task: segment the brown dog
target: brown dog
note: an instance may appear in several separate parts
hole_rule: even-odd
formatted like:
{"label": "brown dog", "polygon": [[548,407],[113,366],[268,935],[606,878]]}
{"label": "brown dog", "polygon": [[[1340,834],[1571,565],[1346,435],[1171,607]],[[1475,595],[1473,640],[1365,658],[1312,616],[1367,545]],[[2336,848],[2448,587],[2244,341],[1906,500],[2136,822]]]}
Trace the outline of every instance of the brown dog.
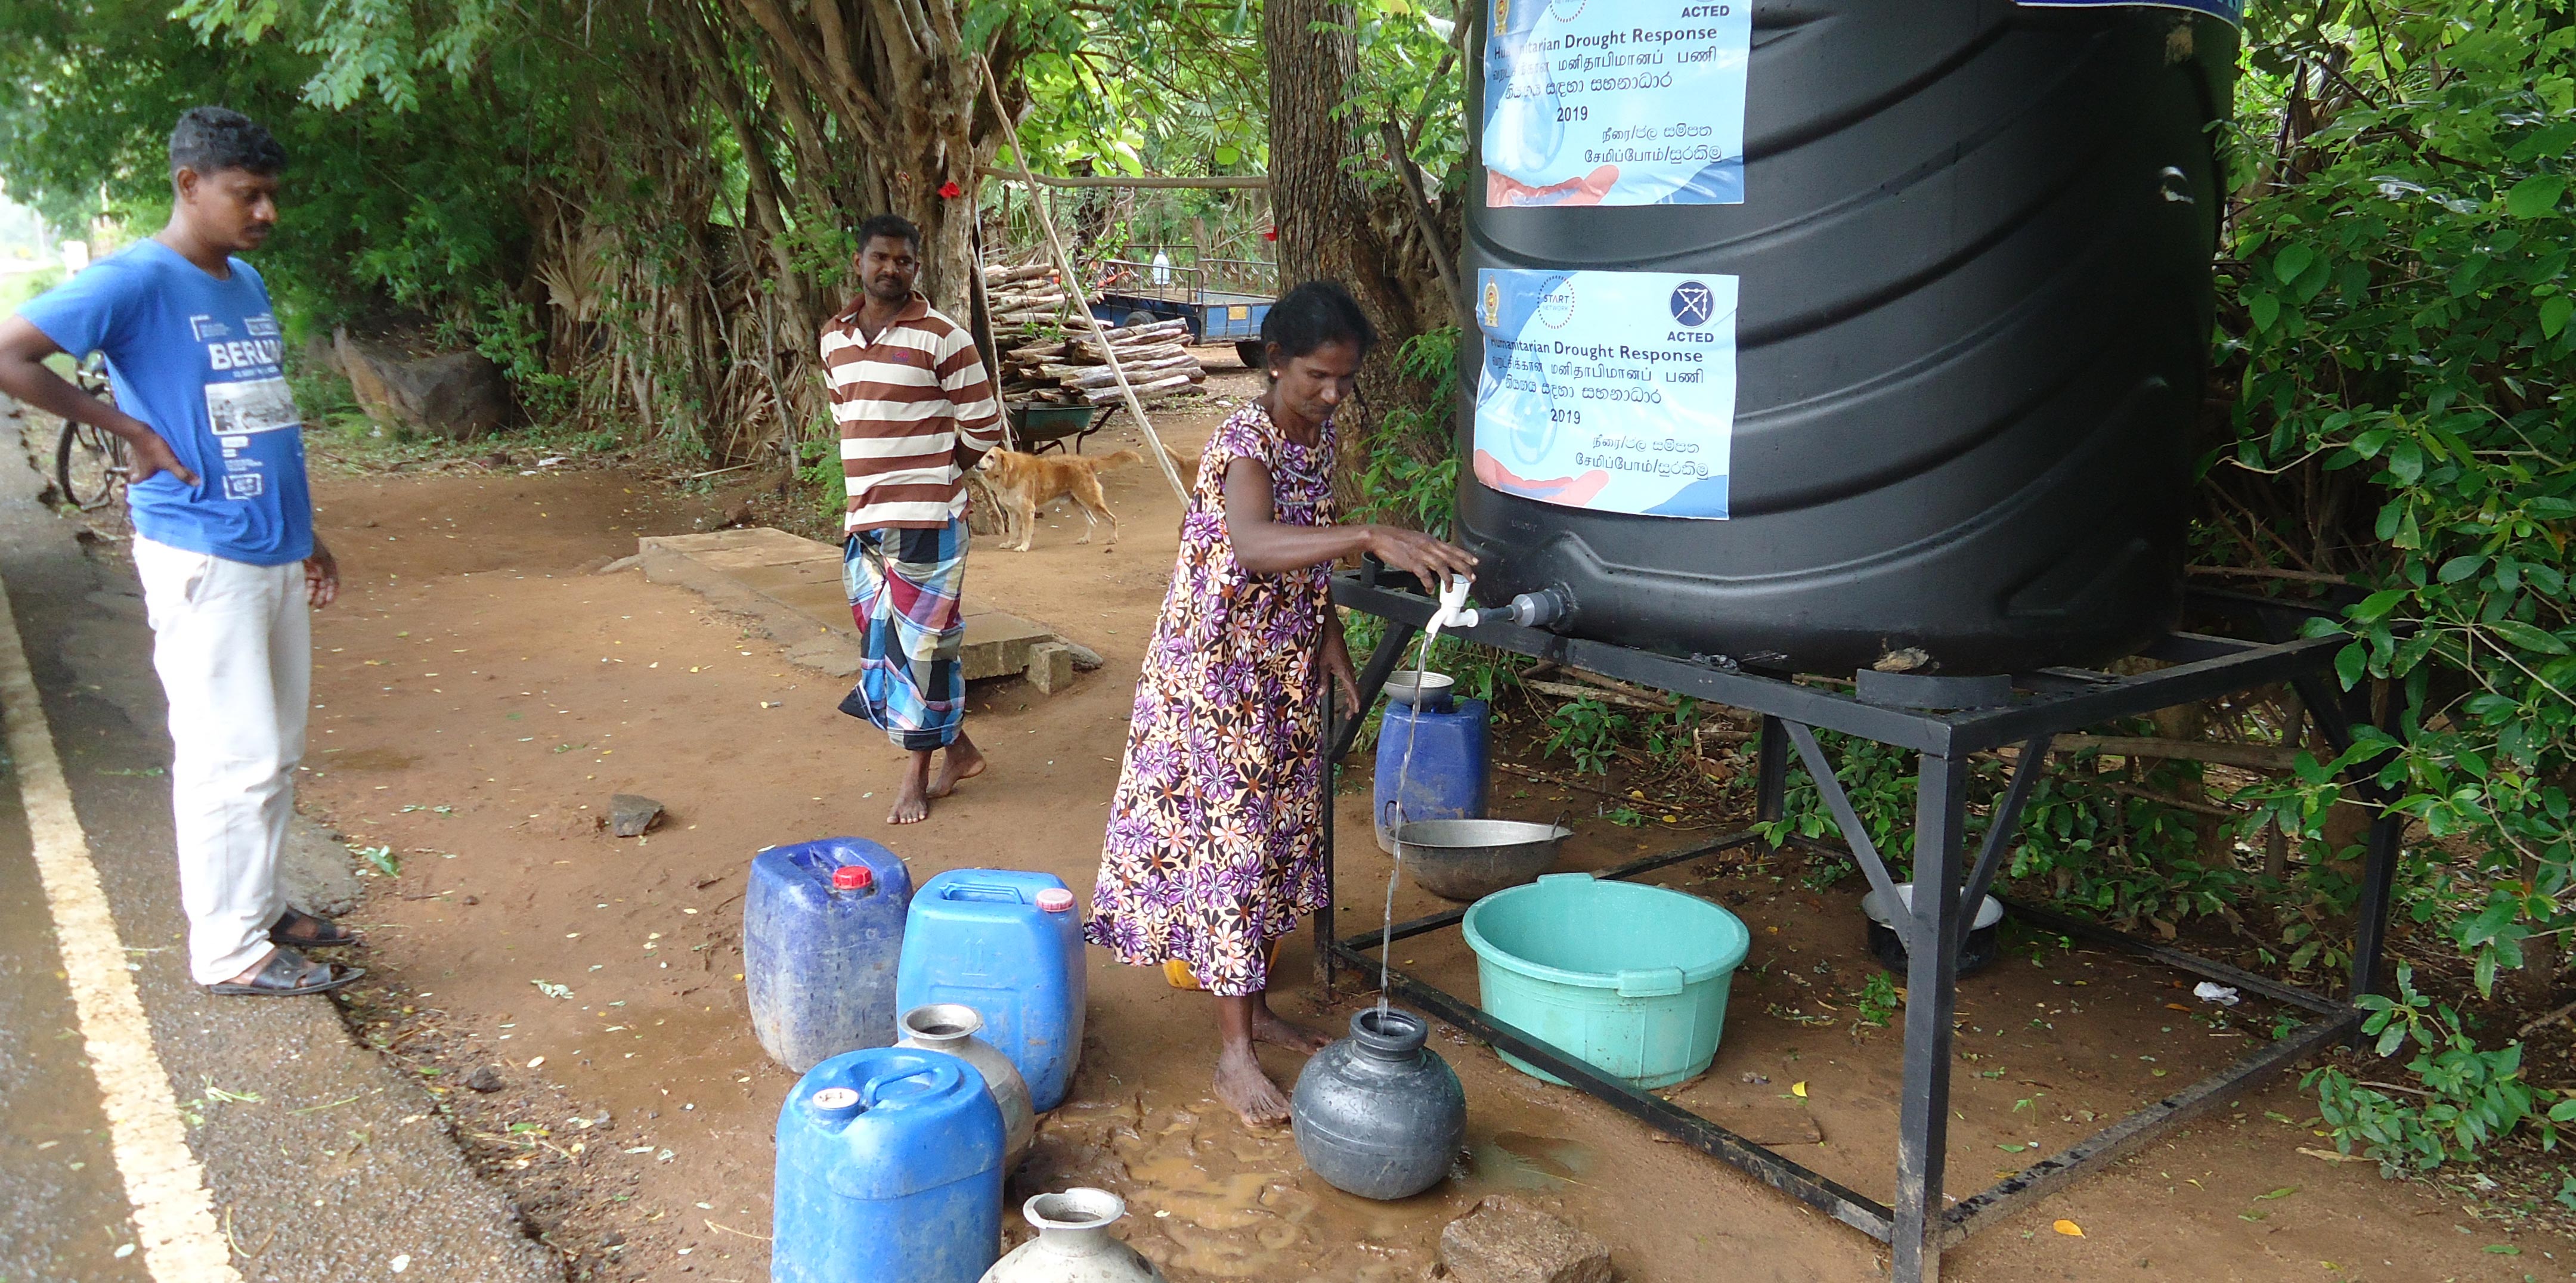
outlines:
{"label": "brown dog", "polygon": [[1105,520],[1110,526],[1108,544],[1114,546],[1119,532],[1117,519],[1107,506],[1096,474],[1101,470],[1143,461],[1139,454],[1126,449],[1096,458],[1064,454],[1041,456],[997,448],[984,456],[977,468],[1005,517],[1004,546],[1011,546],[1012,526],[1017,526],[1016,551],[1030,551],[1038,509],[1060,497],[1072,499],[1086,517],[1086,530],[1076,543],[1089,543],[1092,525]]}

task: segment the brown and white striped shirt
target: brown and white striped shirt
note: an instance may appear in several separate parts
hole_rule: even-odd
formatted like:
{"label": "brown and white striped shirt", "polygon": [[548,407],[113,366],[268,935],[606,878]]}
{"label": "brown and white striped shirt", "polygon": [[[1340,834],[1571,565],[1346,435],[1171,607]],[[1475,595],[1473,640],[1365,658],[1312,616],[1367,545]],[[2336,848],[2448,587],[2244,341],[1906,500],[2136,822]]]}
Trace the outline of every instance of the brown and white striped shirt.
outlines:
{"label": "brown and white striped shirt", "polygon": [[936,528],[964,515],[967,497],[953,451],[961,440],[976,451],[988,451],[1000,444],[1000,415],[989,376],[967,332],[917,294],[871,344],[862,335],[858,319],[864,298],[826,324],[820,339],[820,353],[839,436],[847,490],[845,529]]}

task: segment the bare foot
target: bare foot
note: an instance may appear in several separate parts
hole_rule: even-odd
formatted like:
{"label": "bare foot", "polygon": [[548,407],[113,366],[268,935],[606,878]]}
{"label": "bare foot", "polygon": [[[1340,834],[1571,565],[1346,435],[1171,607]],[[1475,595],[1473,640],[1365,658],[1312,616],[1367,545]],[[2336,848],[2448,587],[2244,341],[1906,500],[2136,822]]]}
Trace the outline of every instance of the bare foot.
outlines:
{"label": "bare foot", "polygon": [[1288,1099],[1262,1069],[1248,1046],[1240,1049],[1229,1048],[1221,1052],[1214,1079],[1213,1090],[1219,1100],[1235,1110],[1248,1127],[1275,1127],[1288,1121],[1290,1112]]}
{"label": "bare foot", "polygon": [[946,749],[942,767],[928,789],[926,796],[932,799],[948,797],[959,782],[979,776],[987,770],[987,761],[962,731]]}
{"label": "bare foot", "polygon": [[1255,1041],[1285,1048],[1311,1055],[1330,1045],[1335,1039],[1322,1031],[1288,1020],[1272,1011],[1266,1006],[1256,1006],[1253,1013],[1252,1034]]}
{"label": "bare foot", "polygon": [[888,824],[903,825],[920,822],[929,815],[928,772],[929,752],[915,753],[912,763],[907,767],[898,790],[898,795],[887,818]]}

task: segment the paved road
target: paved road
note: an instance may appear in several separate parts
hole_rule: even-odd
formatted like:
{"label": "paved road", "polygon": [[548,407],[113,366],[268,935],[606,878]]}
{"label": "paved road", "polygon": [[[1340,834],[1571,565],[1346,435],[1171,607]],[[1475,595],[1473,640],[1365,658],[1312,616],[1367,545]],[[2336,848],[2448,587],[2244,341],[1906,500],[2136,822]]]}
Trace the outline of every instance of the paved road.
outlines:
{"label": "paved road", "polygon": [[[40,877],[37,855],[46,817],[64,815],[63,798],[20,753],[0,762],[0,1283],[297,1283],[309,1279],[508,1282],[563,1279],[557,1255],[527,1238],[507,1202],[468,1171],[426,1094],[350,1038],[329,999],[214,999],[190,982],[183,955],[166,783],[167,745],[138,591],[121,545],[93,544],[40,504],[16,417],[0,417],[0,578],[43,708],[0,699],[0,724],[14,740],[39,727],[48,737],[114,927],[83,923],[59,876]],[[120,947],[142,1015],[131,1049],[104,1070],[92,1066],[92,1048],[115,1045],[100,985],[74,999],[74,979],[99,974],[67,959],[86,950],[93,961]],[[344,870],[322,870],[310,893],[330,899]],[[151,1120],[177,1118],[160,1136],[185,1142],[153,1146]]]}

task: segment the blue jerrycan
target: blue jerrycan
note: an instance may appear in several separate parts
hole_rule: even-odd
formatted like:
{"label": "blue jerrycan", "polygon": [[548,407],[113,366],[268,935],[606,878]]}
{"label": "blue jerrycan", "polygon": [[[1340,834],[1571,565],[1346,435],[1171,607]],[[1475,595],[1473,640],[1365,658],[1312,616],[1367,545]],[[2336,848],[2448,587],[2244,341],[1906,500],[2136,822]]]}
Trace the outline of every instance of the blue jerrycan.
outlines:
{"label": "blue jerrycan", "polygon": [[772,1283],[975,1283],[998,1257],[1002,1214],[1004,1122],[979,1072],[962,1059],[941,1052],[889,1047],[849,1052],[827,1059],[802,1077],[782,1109],[776,1133]]}
{"label": "blue jerrycan", "polygon": [[[1484,818],[1489,794],[1489,721],[1487,705],[1478,699],[1451,699],[1445,692],[1425,706],[1390,699],[1385,706],[1378,740],[1373,796],[1376,835],[1381,849],[1393,852],[1393,825],[1399,817],[1404,821]],[[1409,772],[1404,762],[1408,744],[1412,747]]]}
{"label": "blue jerrycan", "polygon": [[1087,986],[1080,918],[1073,895],[1060,879],[1045,873],[962,868],[933,875],[913,898],[896,986],[897,1008],[906,1011],[931,1003],[960,1003],[974,1008],[986,1021],[981,1036],[1013,1062],[1029,1085],[1036,1112],[1052,1110],[1064,1100],[1081,1052]]}
{"label": "blue jerrycan", "polygon": [[891,1045],[897,1038],[896,972],[912,890],[909,872],[898,857],[875,841],[846,837],[767,848],[754,856],[744,903],[745,984],[756,1037],[774,1060],[799,1073],[832,1056],[860,1048]]}

